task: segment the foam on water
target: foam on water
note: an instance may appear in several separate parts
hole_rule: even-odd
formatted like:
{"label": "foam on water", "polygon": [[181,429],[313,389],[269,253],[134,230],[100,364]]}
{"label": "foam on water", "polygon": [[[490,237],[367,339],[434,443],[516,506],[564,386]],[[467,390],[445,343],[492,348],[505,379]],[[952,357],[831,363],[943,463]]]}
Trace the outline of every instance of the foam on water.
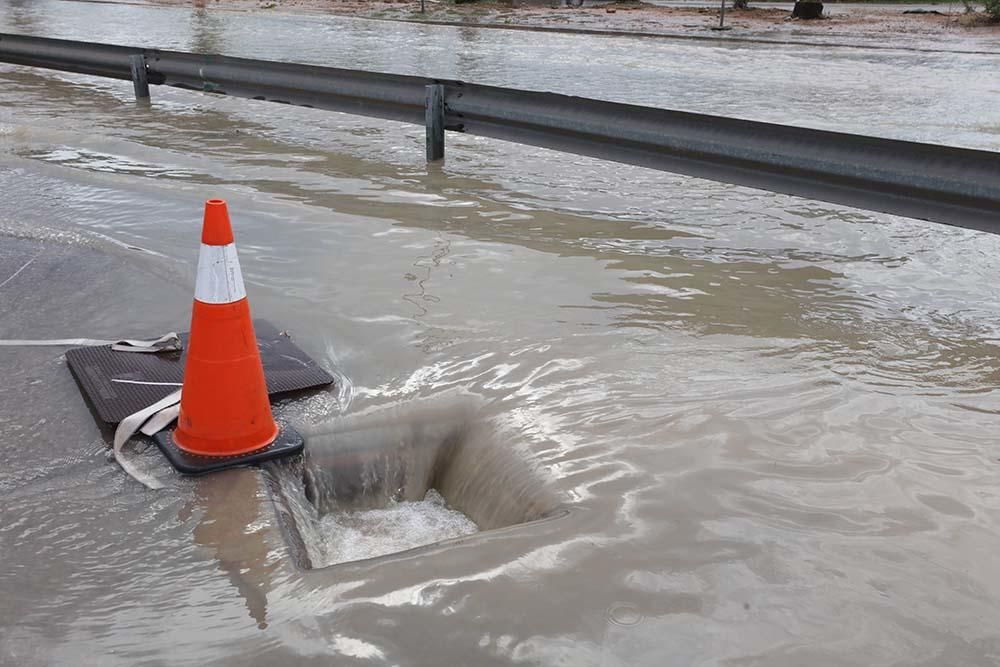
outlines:
{"label": "foam on water", "polygon": [[329,513],[320,518],[310,546],[310,554],[315,568],[339,563],[376,557],[478,532],[476,524],[460,512],[447,507],[445,500],[436,490],[430,489],[422,501],[394,503],[385,508],[357,511]]}

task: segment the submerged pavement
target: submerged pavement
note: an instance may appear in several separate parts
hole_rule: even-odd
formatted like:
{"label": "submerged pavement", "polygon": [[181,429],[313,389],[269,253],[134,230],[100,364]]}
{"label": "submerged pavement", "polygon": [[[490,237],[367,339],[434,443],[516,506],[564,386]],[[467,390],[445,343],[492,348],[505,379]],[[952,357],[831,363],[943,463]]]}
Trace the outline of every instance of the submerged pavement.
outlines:
{"label": "submerged pavement", "polygon": [[[611,665],[992,664],[1000,590],[991,555],[1000,550],[1000,496],[996,486],[1000,238],[493,141],[451,136],[446,164],[428,170],[422,159],[423,129],[310,110],[156,88],[151,106],[136,106],[128,83],[2,66],[0,79],[0,336],[6,338],[119,337],[186,329],[203,202],[209,196],[228,199],[253,312],[290,331],[297,345],[343,378],[337,389],[278,404],[281,414],[310,424],[407,407],[457,391],[479,396],[492,440],[536,470],[571,512],[563,518],[479,533],[416,552],[308,571],[297,566],[263,473],[245,470],[196,480],[173,475],[153,447],[139,456],[169,487],[152,494],[121,473],[57,349],[0,348],[0,530],[0,664],[550,664]],[[86,10],[63,14],[50,2],[8,3],[0,8],[21,29],[123,42],[141,24],[156,42],[319,62],[410,71],[471,72],[467,78],[580,92],[602,77],[638,102],[996,149],[999,106],[982,56],[691,46],[604,40],[582,70],[578,37],[545,40],[453,29],[286,18],[269,25],[190,12],[59,2]],[[823,78],[801,79],[820,60],[827,67]]]}

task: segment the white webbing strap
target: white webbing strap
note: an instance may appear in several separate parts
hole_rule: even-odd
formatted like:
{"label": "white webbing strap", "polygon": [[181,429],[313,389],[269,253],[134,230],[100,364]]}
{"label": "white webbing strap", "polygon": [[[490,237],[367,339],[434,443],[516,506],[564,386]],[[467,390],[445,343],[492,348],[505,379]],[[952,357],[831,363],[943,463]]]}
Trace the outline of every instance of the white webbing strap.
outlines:
{"label": "white webbing strap", "polygon": [[[116,428],[113,445],[113,453],[116,460],[129,475],[152,490],[164,487],[155,477],[138,469],[133,462],[126,458],[123,451],[124,446],[137,431],[150,437],[167,426],[178,416],[181,390],[179,389],[159,401],[123,419]],[[156,339],[149,340],[124,339],[115,341],[81,338],[37,340],[0,340],[0,346],[88,346],[111,345],[112,351],[135,353],[156,353],[181,350],[181,342],[177,333],[171,332]],[[112,379],[112,382],[155,385],[175,385],[179,383],[167,383]]]}
{"label": "white webbing strap", "polygon": [[128,384],[150,386],[174,386],[178,387],[183,385],[179,382],[155,382],[114,378],[113,378],[109,381],[113,383]]}
{"label": "white webbing strap", "polygon": [[134,434],[138,431],[150,436],[161,430],[178,416],[181,390],[179,389],[166,397],[139,411],[130,415],[121,421],[115,431],[113,449],[115,459],[128,474],[141,483],[151,489],[159,489],[164,487],[155,477],[138,469],[135,464],[124,456],[123,451],[124,446]]}
{"label": "white webbing strap", "polygon": [[181,342],[178,334],[173,331],[153,340],[142,340],[124,339],[110,343],[113,351],[125,352],[148,353],[156,353],[170,351],[177,351],[181,350]]}
{"label": "white webbing strap", "polygon": [[88,346],[111,345],[112,350],[122,352],[145,353],[156,353],[181,350],[181,342],[177,333],[172,332],[153,340],[140,340],[132,339],[108,340],[81,338],[53,339],[16,339],[0,340],[0,346]]}

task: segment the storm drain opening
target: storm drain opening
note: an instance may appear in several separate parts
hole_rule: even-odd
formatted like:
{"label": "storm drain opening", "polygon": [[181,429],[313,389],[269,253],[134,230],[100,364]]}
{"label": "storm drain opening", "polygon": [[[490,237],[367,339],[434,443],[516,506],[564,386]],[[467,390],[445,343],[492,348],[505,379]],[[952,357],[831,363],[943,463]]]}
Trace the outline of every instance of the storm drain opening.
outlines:
{"label": "storm drain opening", "polygon": [[396,407],[336,419],[318,426],[300,427],[307,442],[304,456],[298,460],[272,464],[265,470],[283,534],[296,564],[306,570],[388,555],[477,533],[549,518],[561,512],[560,500],[543,478],[491,422],[480,420],[473,400],[423,400]]}

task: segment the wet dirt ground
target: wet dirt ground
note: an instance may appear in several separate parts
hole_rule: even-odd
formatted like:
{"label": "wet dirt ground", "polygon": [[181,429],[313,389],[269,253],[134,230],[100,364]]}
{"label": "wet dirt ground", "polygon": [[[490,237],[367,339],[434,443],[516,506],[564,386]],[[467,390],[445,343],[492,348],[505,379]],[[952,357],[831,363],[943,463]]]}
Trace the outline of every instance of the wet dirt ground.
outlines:
{"label": "wet dirt ground", "polygon": [[446,2],[425,2],[425,12],[420,12],[420,3],[412,0],[207,0],[193,3],[189,0],[124,0],[130,2],[179,7],[201,6],[207,10],[249,12],[265,17],[269,14],[331,15],[361,18],[468,25],[567,31],[591,31],[735,41],[758,40],[876,46],[889,40],[893,46],[925,50],[979,50],[1000,52],[1000,23],[988,21],[980,6],[976,14],[967,14],[962,3],[875,5],[864,3],[826,3],[823,20],[793,20],[789,4],[754,3],[746,10],[727,9],[724,23],[730,30],[724,33],[711,30],[719,24],[719,4],[707,2],[624,3],[588,2],[582,7],[570,7],[561,2],[512,4],[492,1],[457,4]]}

